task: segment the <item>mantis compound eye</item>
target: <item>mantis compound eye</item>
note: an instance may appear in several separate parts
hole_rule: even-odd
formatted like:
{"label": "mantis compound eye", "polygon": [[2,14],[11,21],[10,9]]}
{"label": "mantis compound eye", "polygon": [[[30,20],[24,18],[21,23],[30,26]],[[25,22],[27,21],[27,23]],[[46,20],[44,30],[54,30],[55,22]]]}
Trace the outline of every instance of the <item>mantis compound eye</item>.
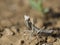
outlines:
{"label": "mantis compound eye", "polygon": [[24,15],[24,18],[26,21],[30,19],[30,17],[26,15]]}

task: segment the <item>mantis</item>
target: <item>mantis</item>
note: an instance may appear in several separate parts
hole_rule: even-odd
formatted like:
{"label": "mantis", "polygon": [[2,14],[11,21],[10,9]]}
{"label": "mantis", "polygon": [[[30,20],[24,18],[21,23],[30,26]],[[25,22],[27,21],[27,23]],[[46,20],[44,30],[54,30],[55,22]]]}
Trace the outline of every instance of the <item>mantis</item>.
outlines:
{"label": "mantis", "polygon": [[[47,34],[51,34],[55,31],[53,30],[46,30],[40,29],[33,24],[32,23],[29,16],[25,15],[24,16],[24,20],[25,18],[26,25],[28,29],[30,28],[33,32],[32,33],[36,32],[38,34],[39,33],[40,34],[44,34],[42,33]],[[33,26],[34,27],[32,27],[32,26]],[[33,31],[32,29],[33,28]]]}
{"label": "mantis", "polygon": [[[57,35],[59,35],[60,33],[59,33],[60,31],[58,29],[57,31],[52,29],[52,30],[39,29],[39,28],[34,25],[31,21],[29,16],[25,15],[24,14],[24,18],[26,23],[27,29],[28,27],[31,31],[33,29],[32,33],[34,33],[34,30],[37,34],[41,35],[39,34],[43,35],[41,34],[47,35],[51,35],[51,36],[56,34]],[[48,12],[49,10],[50,12],[49,8],[45,8],[44,10],[43,5],[43,0],[38,0],[37,2],[34,0],[28,0],[30,1],[30,5],[33,6],[31,7],[43,13],[44,14]],[[55,34],[55,32],[56,32],[56,33]],[[57,34],[57,33],[58,33],[58,34]]]}

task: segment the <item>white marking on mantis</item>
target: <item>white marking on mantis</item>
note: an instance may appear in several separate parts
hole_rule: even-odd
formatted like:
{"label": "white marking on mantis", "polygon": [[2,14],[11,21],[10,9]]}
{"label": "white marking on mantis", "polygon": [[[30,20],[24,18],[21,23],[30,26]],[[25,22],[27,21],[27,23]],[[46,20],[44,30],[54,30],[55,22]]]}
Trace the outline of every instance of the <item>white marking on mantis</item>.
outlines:
{"label": "white marking on mantis", "polygon": [[26,15],[24,15],[25,20],[31,19],[30,18],[30,17]]}

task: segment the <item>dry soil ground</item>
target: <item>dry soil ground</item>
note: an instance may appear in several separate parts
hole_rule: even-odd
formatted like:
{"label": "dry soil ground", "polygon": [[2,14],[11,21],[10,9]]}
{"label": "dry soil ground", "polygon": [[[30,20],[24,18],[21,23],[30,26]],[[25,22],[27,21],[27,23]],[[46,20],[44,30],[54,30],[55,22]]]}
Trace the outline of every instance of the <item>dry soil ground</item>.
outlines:
{"label": "dry soil ground", "polygon": [[[60,35],[56,37],[48,36],[49,37],[43,36],[40,37],[40,38],[37,36],[31,36],[31,32],[28,30],[27,29],[24,23],[24,15],[26,14],[30,16],[32,21],[32,19],[34,19],[34,23],[35,21],[37,27],[42,28],[45,24],[45,23],[50,21],[50,22],[54,23],[51,25],[50,23],[50,27],[49,25],[46,29],[56,28],[60,28],[60,19],[59,19],[60,17],[58,16],[59,18],[55,18],[57,17],[53,18],[49,18],[51,17],[47,18],[50,20],[44,20],[43,18],[44,16],[39,12],[35,10],[30,7],[29,2],[28,0],[0,0],[0,45],[60,45],[60,36],[59,38]],[[49,7],[51,7],[54,11],[55,12],[57,13],[58,11],[60,14],[60,0],[44,0],[43,3],[44,8]]]}

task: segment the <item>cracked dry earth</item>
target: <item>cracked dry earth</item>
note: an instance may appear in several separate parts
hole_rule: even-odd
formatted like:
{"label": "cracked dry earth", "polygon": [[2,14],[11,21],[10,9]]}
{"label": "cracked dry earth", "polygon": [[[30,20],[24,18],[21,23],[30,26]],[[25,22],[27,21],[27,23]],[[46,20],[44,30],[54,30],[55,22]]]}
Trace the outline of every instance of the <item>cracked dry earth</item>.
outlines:
{"label": "cracked dry earth", "polygon": [[[40,28],[42,28],[44,25],[46,28],[47,29],[54,29],[58,30],[59,29],[60,31],[60,17],[58,18],[53,18],[49,17],[48,20],[44,20],[43,18],[44,16],[39,12],[33,9],[31,9],[31,7],[29,5],[29,1],[27,0],[0,0],[0,45],[60,45],[60,35],[56,37],[55,35],[53,36],[41,36],[43,35],[40,36],[36,35],[32,35],[31,30],[28,30],[25,25],[24,22],[24,16],[26,12],[28,16],[29,15],[31,18],[31,22],[33,18],[34,19],[35,25]],[[45,0],[43,1],[43,5],[46,9],[46,7],[51,7],[55,12],[59,12],[60,14],[60,7],[59,3],[60,5],[60,0]],[[52,24],[48,23],[50,24],[49,26],[45,26],[49,24],[47,23],[47,22],[51,22]]]}

